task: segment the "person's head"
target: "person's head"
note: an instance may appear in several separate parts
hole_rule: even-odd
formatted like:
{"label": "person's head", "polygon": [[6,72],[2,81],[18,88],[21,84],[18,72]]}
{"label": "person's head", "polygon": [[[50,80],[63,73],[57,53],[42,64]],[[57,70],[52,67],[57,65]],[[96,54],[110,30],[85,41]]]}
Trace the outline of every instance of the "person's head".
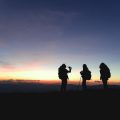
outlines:
{"label": "person's head", "polygon": [[86,64],[83,64],[83,70],[88,70],[88,68]]}
{"label": "person's head", "polygon": [[103,69],[107,67],[108,66],[104,63],[101,63],[99,67],[101,69]]}
{"label": "person's head", "polygon": [[63,64],[60,66],[65,69],[67,67],[65,66],[67,65]]}

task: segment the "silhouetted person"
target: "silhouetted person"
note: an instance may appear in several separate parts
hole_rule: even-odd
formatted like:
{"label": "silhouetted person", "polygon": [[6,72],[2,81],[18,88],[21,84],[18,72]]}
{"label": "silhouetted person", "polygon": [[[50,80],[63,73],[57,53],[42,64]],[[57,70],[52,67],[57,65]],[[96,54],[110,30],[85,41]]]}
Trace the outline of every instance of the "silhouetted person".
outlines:
{"label": "silhouetted person", "polygon": [[86,80],[90,80],[91,78],[91,72],[88,68],[86,64],[83,64],[83,70],[81,71],[80,72],[82,79],[82,88],[85,89],[87,88],[86,84]]}
{"label": "silhouetted person", "polygon": [[68,78],[69,79],[67,74],[70,73],[72,68],[71,67],[67,67],[70,69],[68,70],[66,69],[66,65],[64,64],[62,64],[58,69],[58,75],[61,80],[62,80],[61,87],[61,92],[65,92],[66,91],[67,83]]}
{"label": "silhouetted person", "polygon": [[105,89],[109,88],[108,87],[107,83],[109,78],[111,77],[110,69],[108,67],[105,63],[101,63],[99,67],[100,69],[100,80],[102,80],[104,88]]}

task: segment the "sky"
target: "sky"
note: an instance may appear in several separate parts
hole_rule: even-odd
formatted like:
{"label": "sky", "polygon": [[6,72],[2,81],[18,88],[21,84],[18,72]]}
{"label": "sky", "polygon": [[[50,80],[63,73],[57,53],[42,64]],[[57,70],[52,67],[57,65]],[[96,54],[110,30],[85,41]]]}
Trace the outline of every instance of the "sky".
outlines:
{"label": "sky", "polygon": [[99,66],[102,61],[107,64],[111,71],[112,76],[113,77],[109,78],[115,81],[120,81],[120,74],[119,76],[120,68],[120,30],[120,1],[116,0],[0,0],[0,80],[5,79],[46,80],[58,80],[58,67],[64,63],[68,66],[72,66],[72,71],[69,75],[70,80],[77,80],[81,78],[79,73],[82,69],[82,64],[87,64],[92,73],[92,80],[99,80],[100,73],[99,72]]}

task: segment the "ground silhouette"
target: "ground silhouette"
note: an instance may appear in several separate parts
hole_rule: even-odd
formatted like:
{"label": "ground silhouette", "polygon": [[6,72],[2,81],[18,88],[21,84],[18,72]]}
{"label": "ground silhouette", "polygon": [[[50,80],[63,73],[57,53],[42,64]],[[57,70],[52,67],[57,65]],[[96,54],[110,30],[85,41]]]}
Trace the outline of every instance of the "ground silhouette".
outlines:
{"label": "ground silhouette", "polygon": [[0,96],[1,110],[5,112],[7,115],[7,110],[10,114],[11,111],[11,115],[18,115],[23,117],[23,115],[27,116],[27,118],[31,118],[31,115],[33,118],[46,119],[49,115],[49,119],[64,119],[70,119],[72,118],[80,120],[85,119],[95,119],[111,118],[111,114],[116,120],[119,111],[120,105],[120,88],[113,86],[113,89],[111,86],[111,88],[107,90],[101,89],[88,89],[83,91],[83,90],[72,91],[70,90],[64,93],[62,93],[59,91],[51,91],[44,93],[1,93]]}

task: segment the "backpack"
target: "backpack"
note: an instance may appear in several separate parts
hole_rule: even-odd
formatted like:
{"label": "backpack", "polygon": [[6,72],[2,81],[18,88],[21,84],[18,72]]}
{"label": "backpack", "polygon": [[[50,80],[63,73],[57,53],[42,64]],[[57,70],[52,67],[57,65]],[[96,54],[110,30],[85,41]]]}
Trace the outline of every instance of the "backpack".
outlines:
{"label": "backpack", "polygon": [[110,70],[108,69],[107,73],[107,77],[110,78],[111,76]]}
{"label": "backpack", "polygon": [[62,69],[60,68],[62,67],[58,68],[58,75],[59,79],[63,79],[63,74],[64,76]]}
{"label": "backpack", "polygon": [[87,77],[87,80],[91,80],[91,72],[89,70],[87,73],[86,79]]}
{"label": "backpack", "polygon": [[88,71],[84,73],[82,70],[80,73],[83,79],[84,78],[87,80],[91,80],[91,73],[92,72]]}

